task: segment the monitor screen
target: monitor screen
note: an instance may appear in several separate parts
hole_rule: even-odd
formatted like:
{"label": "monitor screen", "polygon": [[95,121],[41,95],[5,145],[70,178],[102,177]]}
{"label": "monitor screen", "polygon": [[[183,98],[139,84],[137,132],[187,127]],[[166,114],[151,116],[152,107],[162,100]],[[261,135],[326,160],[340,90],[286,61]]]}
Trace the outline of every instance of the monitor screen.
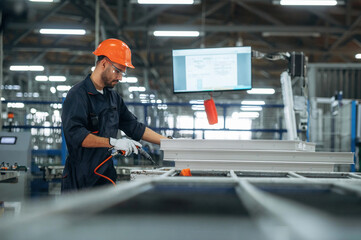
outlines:
{"label": "monitor screen", "polygon": [[172,51],[173,61],[173,81],[174,93],[186,93],[191,92],[214,91],[239,90],[247,90],[252,88],[251,79],[251,47],[229,47],[225,48],[210,48],[194,49],[174,50]]}
{"label": "monitor screen", "polygon": [[0,137],[0,144],[5,144],[14,145],[16,143],[17,137],[13,136],[2,136],[4,137]]}

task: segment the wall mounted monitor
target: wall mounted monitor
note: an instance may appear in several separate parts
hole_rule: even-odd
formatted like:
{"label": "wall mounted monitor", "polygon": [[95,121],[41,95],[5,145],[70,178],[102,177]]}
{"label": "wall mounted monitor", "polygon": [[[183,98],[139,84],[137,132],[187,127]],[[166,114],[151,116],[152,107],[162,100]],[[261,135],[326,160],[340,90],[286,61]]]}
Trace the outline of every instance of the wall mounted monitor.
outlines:
{"label": "wall mounted monitor", "polygon": [[172,50],[173,65],[173,92],[176,93],[203,92],[216,91],[243,90],[248,90],[252,88],[251,55],[251,47],[228,47],[226,48],[210,48],[194,49]]}

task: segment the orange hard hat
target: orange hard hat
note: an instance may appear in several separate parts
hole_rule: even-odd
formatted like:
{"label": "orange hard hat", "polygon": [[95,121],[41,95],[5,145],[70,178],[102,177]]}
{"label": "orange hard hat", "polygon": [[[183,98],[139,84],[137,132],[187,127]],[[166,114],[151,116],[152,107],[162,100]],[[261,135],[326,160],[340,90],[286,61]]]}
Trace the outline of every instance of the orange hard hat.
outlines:
{"label": "orange hard hat", "polygon": [[107,39],[102,42],[101,42],[97,48],[93,53],[94,55],[99,56],[103,55],[107,57],[113,62],[120,64],[127,67],[134,68],[134,67],[131,62],[131,51],[129,47],[123,41],[116,39]]}

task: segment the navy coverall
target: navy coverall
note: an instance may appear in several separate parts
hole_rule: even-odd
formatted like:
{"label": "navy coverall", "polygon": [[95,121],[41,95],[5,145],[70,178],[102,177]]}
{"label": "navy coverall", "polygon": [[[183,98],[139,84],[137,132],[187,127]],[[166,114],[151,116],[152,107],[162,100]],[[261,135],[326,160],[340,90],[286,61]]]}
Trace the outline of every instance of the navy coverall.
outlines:
{"label": "navy coverall", "polygon": [[[111,154],[107,148],[84,148],[81,145],[86,136],[91,133],[101,137],[108,137],[116,138],[118,129],[122,130],[126,135],[139,142],[145,131],[145,125],[137,121],[137,119],[128,109],[119,94],[108,88],[104,88],[103,94],[99,93],[88,75],[83,81],[75,85],[68,93],[63,105],[62,112],[62,120],[63,130],[69,155],[68,155],[63,173],[62,186],[62,191],[66,191],[77,190],[110,183],[110,181],[95,174],[94,169]],[[113,161],[109,160],[97,170],[97,172],[108,177],[114,181],[116,180],[116,172],[113,165]]]}

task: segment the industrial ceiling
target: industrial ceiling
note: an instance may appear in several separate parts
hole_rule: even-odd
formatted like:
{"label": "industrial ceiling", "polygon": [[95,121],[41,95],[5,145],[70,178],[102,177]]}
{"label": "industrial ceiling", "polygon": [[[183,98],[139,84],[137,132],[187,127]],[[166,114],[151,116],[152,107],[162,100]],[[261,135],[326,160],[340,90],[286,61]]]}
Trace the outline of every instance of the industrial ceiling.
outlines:
{"label": "industrial ceiling", "polygon": [[[2,19],[0,29],[3,34],[3,67],[4,71],[3,84],[19,84],[28,90],[34,88],[46,89],[35,82],[30,89],[29,82],[34,80],[35,73],[9,71],[9,65],[44,65],[46,74],[68,76],[67,84],[72,85],[82,80],[94,64],[95,57],[92,53],[96,46],[96,11],[98,2],[100,13],[99,41],[109,38],[118,38],[124,40],[132,48],[134,70],[128,70],[129,75],[138,77],[140,85],[146,86],[148,90],[156,93],[164,99],[178,100],[180,96],[174,97],[172,93],[172,49],[181,49],[207,47],[219,47],[250,46],[255,50],[265,53],[290,52],[304,52],[310,63],[321,62],[356,63],[360,61],[355,58],[355,54],[361,52],[361,0],[348,0],[339,5],[330,7],[310,6],[281,6],[270,0],[201,0],[192,5],[141,5],[132,0],[101,0],[97,1],[73,0],[60,0],[53,3],[44,3],[15,0],[1,0]],[[254,87],[279,87],[279,74],[288,67],[286,61],[270,61],[263,59],[254,59],[252,63]],[[43,35],[39,33],[39,28],[79,28],[87,30],[84,36],[55,35]],[[202,34],[198,37],[153,37],[153,30],[198,30]],[[46,94],[39,94],[44,100],[50,97]],[[231,93],[228,97],[236,99]]]}

